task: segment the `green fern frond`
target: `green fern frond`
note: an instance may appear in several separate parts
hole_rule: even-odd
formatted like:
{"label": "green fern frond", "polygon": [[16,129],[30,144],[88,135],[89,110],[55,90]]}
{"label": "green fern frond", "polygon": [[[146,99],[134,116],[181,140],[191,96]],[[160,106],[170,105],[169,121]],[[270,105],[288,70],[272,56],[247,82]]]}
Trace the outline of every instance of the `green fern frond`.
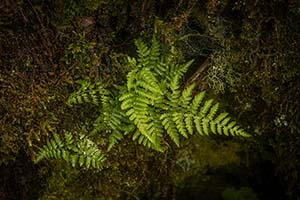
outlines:
{"label": "green fern frond", "polygon": [[153,67],[154,69],[159,62],[160,60],[160,50],[161,46],[159,41],[157,40],[155,36],[152,39],[152,41],[150,51],[149,59],[150,61],[149,65]]}
{"label": "green fern frond", "polygon": [[141,40],[139,39],[135,41],[136,47],[137,45],[138,61],[141,65],[141,66],[145,66],[149,64],[150,61],[149,56],[151,52],[147,45]]}
{"label": "green fern frond", "polygon": [[79,166],[88,169],[92,166],[94,168],[101,169],[105,160],[105,156],[97,146],[97,145],[86,137],[82,136],[75,141],[71,133],[66,133],[63,140],[59,135],[55,133],[53,139],[47,141],[47,144],[42,147],[39,151],[35,160],[35,164],[43,159],[60,159],[64,160],[68,163],[73,167]]}
{"label": "green fern frond", "polygon": [[[136,125],[137,129],[132,138],[145,145],[160,145],[160,136],[153,136],[154,130],[159,130],[161,134],[165,131],[176,145],[179,146],[179,135],[187,138],[189,134],[193,134],[195,129],[201,135],[219,134],[232,135],[239,135],[244,136],[245,132],[239,131],[243,129],[238,128],[233,124],[228,125],[230,119],[226,114],[222,113],[218,115],[219,105],[217,102],[215,105],[211,99],[204,101],[205,91],[193,95],[196,84],[189,85],[182,91],[180,90],[181,86],[181,80],[188,69],[193,62],[193,60],[183,64],[170,64],[159,63],[160,59],[159,46],[156,39],[152,41],[152,45],[149,49],[146,44],[138,40],[136,43],[139,58],[133,70],[127,78],[127,82],[131,87],[127,87],[128,91],[123,91],[123,95],[119,99],[121,102],[121,107],[132,122]],[[161,126],[156,126],[155,128],[150,125],[153,121],[152,117],[153,113],[159,113],[156,117],[160,120]],[[156,66],[165,66],[159,72],[155,71]],[[142,70],[139,66],[143,66]],[[133,88],[131,85],[136,85]]]}

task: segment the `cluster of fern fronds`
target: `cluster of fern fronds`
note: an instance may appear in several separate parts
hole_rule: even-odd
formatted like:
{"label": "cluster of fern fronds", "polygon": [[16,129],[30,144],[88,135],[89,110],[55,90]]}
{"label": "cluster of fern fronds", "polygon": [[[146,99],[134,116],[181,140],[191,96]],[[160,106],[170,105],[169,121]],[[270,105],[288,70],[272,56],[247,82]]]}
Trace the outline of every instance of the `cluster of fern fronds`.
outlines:
{"label": "cluster of fern fronds", "polygon": [[93,133],[105,133],[109,135],[109,140],[108,151],[125,135],[131,134],[133,140],[137,140],[138,143],[159,151],[163,151],[163,142],[168,136],[178,147],[180,144],[180,137],[187,138],[197,132],[201,136],[213,134],[240,136],[247,137],[249,135],[229,117],[228,113],[218,113],[219,107],[219,103],[214,103],[212,99],[205,100],[205,91],[196,92],[196,84],[189,85],[182,89],[182,80],[186,72],[193,62],[192,60],[182,64],[174,63],[161,54],[161,48],[160,43],[154,36],[150,48],[141,40],[136,41],[138,58],[128,57],[127,60],[131,70],[127,75],[127,80],[125,86],[117,86],[114,88],[106,88],[102,82],[98,81],[93,84],[89,81],[80,81],[81,88],[77,91],[70,95],[67,103],[71,106],[75,104],[88,103],[92,103],[100,106],[101,113],[94,122]]}

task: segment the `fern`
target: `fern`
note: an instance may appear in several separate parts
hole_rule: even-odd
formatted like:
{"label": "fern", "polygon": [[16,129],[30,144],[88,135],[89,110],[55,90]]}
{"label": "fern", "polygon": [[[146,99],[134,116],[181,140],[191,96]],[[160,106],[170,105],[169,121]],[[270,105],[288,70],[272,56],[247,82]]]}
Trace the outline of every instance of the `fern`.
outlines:
{"label": "fern", "polygon": [[64,160],[68,163],[73,167],[77,166],[87,168],[85,169],[94,168],[101,169],[105,160],[105,156],[97,146],[97,145],[86,137],[82,135],[78,138],[76,140],[70,132],[65,133],[63,140],[56,132],[53,139],[47,141],[47,144],[42,147],[39,151],[35,160],[36,163],[44,159],[59,159]]}
{"label": "fern", "polygon": [[136,43],[138,55],[138,62],[142,65],[136,65],[140,67],[141,66],[147,66],[145,65],[149,64],[149,57],[150,57],[149,55],[151,51],[150,50],[146,44],[141,40],[136,40],[135,45]]}
{"label": "fern", "polygon": [[223,135],[241,136],[245,137],[250,136],[232,120],[227,113],[218,113],[220,105],[211,99],[205,100],[205,91],[195,92],[196,85],[192,84],[181,90],[182,81],[185,74],[194,61],[192,60],[182,64],[174,63],[164,63],[164,59],[160,51],[161,47],[159,42],[154,36],[151,45],[147,46],[142,40],[136,40],[137,52],[138,54],[137,58],[127,57],[128,63],[131,67],[131,71],[127,75],[127,83],[122,87],[116,87],[115,90],[107,90],[101,82],[96,82],[94,85],[87,81],[83,81],[79,90],[71,95],[68,100],[68,104],[72,105],[76,103],[95,102],[101,107],[101,113],[95,121],[92,133],[96,134],[100,133],[104,133],[108,135],[108,150],[111,150],[126,134],[131,134],[133,139],[139,143],[159,151],[163,151],[162,143],[167,135],[177,146],[180,146],[180,138],[186,138],[195,133],[202,135],[218,134]]}
{"label": "fern", "polygon": [[[231,122],[231,118],[225,113],[217,114],[219,108],[219,104],[210,99],[205,101],[205,90],[194,95],[195,84],[191,84],[181,91],[181,82],[184,75],[193,62],[193,60],[183,64],[169,64],[161,63],[161,56],[159,52],[160,46],[155,38],[154,38],[150,47],[140,40],[136,41],[138,57],[137,62],[130,62],[133,68],[127,77],[127,90],[121,91],[122,95],[119,99],[121,103],[121,108],[135,125],[137,129],[133,137],[134,140],[138,139],[138,142],[157,150],[161,150],[161,142],[163,138],[163,133],[166,132],[174,143],[178,146],[180,145],[180,136],[187,138],[196,131],[200,135],[205,135],[216,134],[248,137],[250,135],[234,123],[236,122]],[[153,116],[160,121],[154,124],[154,120]],[[129,57],[128,61],[137,60]]]}

